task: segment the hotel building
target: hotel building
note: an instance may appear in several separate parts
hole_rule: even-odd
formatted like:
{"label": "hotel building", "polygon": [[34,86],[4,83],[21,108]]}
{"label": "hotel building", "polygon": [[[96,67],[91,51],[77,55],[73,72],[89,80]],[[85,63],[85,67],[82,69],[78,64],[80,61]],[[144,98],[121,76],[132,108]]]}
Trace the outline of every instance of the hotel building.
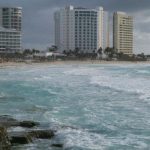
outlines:
{"label": "hotel building", "polygon": [[73,50],[77,48],[85,52],[91,53],[94,50],[98,50],[101,46],[103,49],[109,46],[109,33],[108,16],[107,12],[104,11],[102,7],[96,8],[98,9],[79,8],[75,8],[72,6],[70,6],[65,8],[58,10],[60,11],[55,12],[54,18],[55,20],[55,44],[58,48],[61,53],[64,50]]}
{"label": "hotel building", "polygon": [[127,13],[121,12],[115,12],[113,18],[113,45],[114,47],[117,51],[119,53],[121,52],[125,54],[132,55],[133,53],[133,17],[126,14]]}
{"label": "hotel building", "polygon": [[18,7],[16,8],[6,7],[2,7],[4,8],[0,8],[0,51],[3,52],[9,51],[10,52],[15,52],[21,50],[21,30],[22,22],[22,8]]}

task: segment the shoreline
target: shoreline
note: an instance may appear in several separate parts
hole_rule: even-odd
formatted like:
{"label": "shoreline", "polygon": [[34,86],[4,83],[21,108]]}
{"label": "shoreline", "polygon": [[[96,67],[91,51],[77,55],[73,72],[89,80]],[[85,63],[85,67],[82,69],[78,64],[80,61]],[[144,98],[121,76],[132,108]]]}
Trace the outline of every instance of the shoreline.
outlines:
{"label": "shoreline", "polygon": [[0,67],[2,68],[3,67],[14,67],[28,65],[40,65],[38,64],[42,65],[46,64],[53,65],[72,65],[87,64],[109,64],[107,65],[114,64],[150,64],[150,61],[108,61],[100,60],[102,61],[98,60],[82,60],[84,61],[78,60],[67,60],[65,61],[61,60],[63,61],[56,60],[58,61],[46,62],[4,62],[0,63]]}

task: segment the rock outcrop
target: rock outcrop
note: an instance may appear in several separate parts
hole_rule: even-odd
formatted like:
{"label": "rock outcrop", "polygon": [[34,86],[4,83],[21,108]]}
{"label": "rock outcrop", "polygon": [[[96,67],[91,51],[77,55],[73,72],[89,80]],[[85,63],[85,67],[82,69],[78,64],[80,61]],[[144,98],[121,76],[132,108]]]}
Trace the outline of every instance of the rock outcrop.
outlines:
{"label": "rock outcrop", "polygon": [[19,126],[26,128],[32,128],[39,125],[39,123],[31,121],[23,121],[19,123]]}
{"label": "rock outcrop", "polygon": [[7,115],[2,115],[4,116],[0,116],[0,126],[6,127],[7,128],[17,126],[19,126],[19,121],[18,121],[15,119],[14,119],[11,117]]}
{"label": "rock outcrop", "polygon": [[9,138],[12,145],[15,144],[27,144],[32,142],[32,138],[26,133],[24,132],[12,132],[14,133],[10,133]]}
{"label": "rock outcrop", "polygon": [[11,149],[11,145],[10,141],[8,137],[7,131],[5,127],[0,127],[0,150],[10,150]]}
{"label": "rock outcrop", "polygon": [[53,144],[50,146],[54,147],[63,148],[63,144]]}
{"label": "rock outcrop", "polygon": [[46,139],[52,139],[50,138],[54,137],[54,132],[51,130],[32,130],[34,131],[30,131],[28,134],[33,138]]}
{"label": "rock outcrop", "polygon": [[[9,116],[5,115],[4,116],[0,116],[0,150],[10,150],[11,148],[11,146],[21,144],[28,144],[34,142],[35,139],[52,139],[55,135],[55,131],[48,129],[44,129],[38,128],[40,125],[40,123],[32,121],[19,121]],[[23,129],[22,131],[8,130],[10,132],[7,132],[7,129],[11,128],[12,129],[15,127],[22,127]],[[64,146],[61,144],[56,144],[58,143],[54,144],[51,146],[54,147],[62,148]]]}

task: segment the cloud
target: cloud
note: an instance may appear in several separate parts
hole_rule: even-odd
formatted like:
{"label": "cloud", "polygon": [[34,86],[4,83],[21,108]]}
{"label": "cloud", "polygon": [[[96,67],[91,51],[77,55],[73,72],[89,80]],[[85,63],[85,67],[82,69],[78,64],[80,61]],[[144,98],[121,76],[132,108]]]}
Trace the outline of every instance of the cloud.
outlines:
{"label": "cloud", "polygon": [[71,4],[72,5],[93,8],[100,6],[103,6],[105,10],[109,11],[111,15],[114,11],[124,11],[134,16],[135,23],[134,38],[135,44],[134,42],[135,52],[138,52],[142,50],[142,51],[146,53],[150,53],[149,49],[150,31],[150,27],[149,29],[150,23],[150,10],[149,12],[150,6],[150,0],[90,0],[92,1],[86,0],[0,0],[0,6],[19,6],[23,7],[23,47],[26,48],[30,47],[33,48],[45,49],[46,47],[51,45],[54,44],[54,26],[53,13],[58,9],[61,7],[64,7]]}

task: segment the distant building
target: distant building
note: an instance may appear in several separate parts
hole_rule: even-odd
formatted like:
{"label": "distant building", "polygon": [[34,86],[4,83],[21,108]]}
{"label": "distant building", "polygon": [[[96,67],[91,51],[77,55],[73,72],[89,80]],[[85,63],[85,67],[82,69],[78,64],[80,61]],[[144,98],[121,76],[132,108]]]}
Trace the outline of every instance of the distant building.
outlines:
{"label": "distant building", "polygon": [[9,53],[13,52],[20,51],[21,47],[21,41],[20,43],[21,39],[21,35],[20,32],[12,29],[7,29],[0,27],[0,52],[5,52]]}
{"label": "distant building", "polygon": [[132,55],[133,53],[133,17],[126,14],[127,13],[121,12],[115,12],[113,18],[113,45],[115,49],[119,52],[121,52],[125,54]]}
{"label": "distant building", "polygon": [[99,49],[100,47],[105,48],[109,46],[109,33],[108,16],[107,12],[104,11],[102,7],[96,8],[98,9],[79,8],[75,8],[72,6],[70,6],[65,8],[58,10],[60,11],[55,12],[54,19],[55,17],[55,45],[59,48],[57,49],[61,52],[64,50],[74,50],[77,48],[83,51],[84,52],[88,52],[90,53]]}
{"label": "distant building", "polygon": [[3,52],[10,51],[8,52],[13,52],[20,51],[21,49],[21,33],[22,27],[21,29],[22,23],[22,8],[18,7],[14,8],[8,7],[2,7],[4,8],[0,8],[0,51]]}

